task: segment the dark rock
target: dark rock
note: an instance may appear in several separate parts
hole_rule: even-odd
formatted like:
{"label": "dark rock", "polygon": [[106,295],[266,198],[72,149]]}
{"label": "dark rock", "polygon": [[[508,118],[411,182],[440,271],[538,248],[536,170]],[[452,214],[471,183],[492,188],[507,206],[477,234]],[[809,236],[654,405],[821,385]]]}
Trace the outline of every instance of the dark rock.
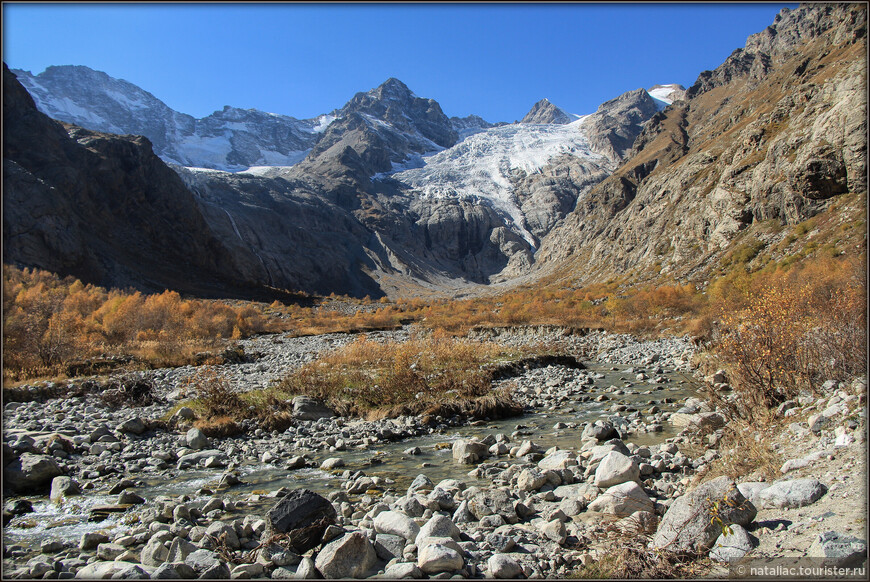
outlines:
{"label": "dark rock", "polygon": [[614,428],[612,424],[606,421],[599,420],[586,426],[582,432],[581,439],[594,439],[599,442],[603,442],[612,439],[616,439],[620,438],[618,431]]}
{"label": "dark rock", "polygon": [[15,499],[8,502],[3,510],[14,516],[22,515],[33,512],[33,505],[29,500],[23,499]]}
{"label": "dark rock", "polygon": [[298,553],[303,553],[319,544],[326,529],[330,525],[334,524],[337,514],[332,504],[325,498],[307,489],[297,489],[292,491],[275,504],[267,513],[268,534],[289,533],[291,547]]}
{"label": "dark rock", "polygon": [[375,538],[374,547],[378,557],[383,560],[388,562],[394,558],[402,558],[406,540],[400,536],[389,534],[378,533]]}
{"label": "dark rock", "polygon": [[137,494],[129,491],[122,491],[119,495],[117,504],[122,505],[130,505],[143,504],[145,503],[145,499]]}
{"label": "dark rock", "polygon": [[297,396],[292,399],[293,410],[292,414],[294,418],[302,420],[318,420],[322,418],[331,418],[336,415],[333,411],[318,401],[310,397],[304,396]]}
{"label": "dark rock", "polygon": [[31,453],[23,453],[18,460],[6,466],[4,473],[6,485],[10,487],[12,491],[24,493],[32,493],[44,490],[49,486],[54,478],[61,475],[62,471],[53,457],[45,455],[39,455]]}
{"label": "dark rock", "polygon": [[130,488],[135,487],[135,483],[129,479],[123,479],[116,484],[108,491],[109,495],[115,495],[120,493],[124,490]]}

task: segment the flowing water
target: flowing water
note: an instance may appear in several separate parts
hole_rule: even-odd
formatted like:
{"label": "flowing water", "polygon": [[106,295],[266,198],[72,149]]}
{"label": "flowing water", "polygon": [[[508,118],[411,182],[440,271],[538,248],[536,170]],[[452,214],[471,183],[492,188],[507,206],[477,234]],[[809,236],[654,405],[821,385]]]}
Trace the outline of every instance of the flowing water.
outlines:
{"label": "flowing water", "polygon": [[[532,440],[542,451],[554,446],[564,449],[579,449],[581,424],[611,416],[610,407],[617,403],[641,411],[655,405],[663,412],[676,410],[686,398],[695,395],[693,384],[680,372],[660,374],[668,379],[667,383],[636,382],[624,365],[613,371],[610,366],[587,364],[588,372],[601,374],[585,397],[607,393],[606,387],[615,386],[625,392],[602,402],[563,402],[558,408],[528,413],[515,417],[451,428],[443,432],[392,442],[377,443],[364,450],[320,451],[310,456],[319,464],[326,458],[341,457],[346,467],[330,472],[312,468],[289,470],[261,463],[257,459],[239,460],[238,473],[244,483],[219,493],[224,498],[247,500],[253,494],[264,494],[283,487],[294,488],[305,487],[324,494],[343,489],[345,481],[340,474],[347,469],[387,479],[390,487],[401,495],[416,476],[422,473],[436,483],[443,479],[454,478],[471,484],[487,485],[487,478],[479,481],[468,474],[475,467],[454,462],[450,444],[460,438],[482,438],[490,434],[504,433],[517,445],[524,440]],[[124,514],[114,514],[100,522],[88,522],[88,510],[96,505],[113,503],[118,497],[86,492],[83,496],[69,497],[61,507],[44,497],[31,497],[35,512],[14,519],[5,530],[6,545],[15,544],[33,548],[48,539],[78,540],[84,532],[104,531],[116,536],[136,524],[135,508]],[[135,478],[145,484],[135,492],[150,501],[159,496],[189,496],[194,504],[212,497],[206,490],[216,488],[224,469],[188,469],[173,479],[138,474]],[[628,435],[624,440],[639,445],[656,445],[679,432],[665,421],[661,431]],[[248,513],[263,514],[274,499],[265,498],[232,518],[241,517]],[[420,447],[421,455],[407,455],[402,452],[412,447]],[[559,423],[574,424],[574,428],[556,430],[553,425]],[[506,457],[493,457],[491,460],[516,462]]]}

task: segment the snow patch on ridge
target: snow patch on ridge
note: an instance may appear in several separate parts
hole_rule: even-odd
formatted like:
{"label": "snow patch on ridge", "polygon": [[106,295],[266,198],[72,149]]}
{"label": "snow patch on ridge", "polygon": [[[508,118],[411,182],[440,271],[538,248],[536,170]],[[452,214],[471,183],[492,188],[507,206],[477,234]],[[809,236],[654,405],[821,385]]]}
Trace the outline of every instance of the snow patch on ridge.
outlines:
{"label": "snow patch on ridge", "polygon": [[319,116],[317,119],[318,124],[311,129],[311,133],[321,133],[325,132],[330,123],[339,117],[329,114]]}
{"label": "snow patch on ridge", "polygon": [[673,103],[673,95],[676,91],[680,91],[683,89],[678,85],[673,84],[671,85],[657,85],[647,91],[651,98],[654,100],[659,111],[664,109]]}

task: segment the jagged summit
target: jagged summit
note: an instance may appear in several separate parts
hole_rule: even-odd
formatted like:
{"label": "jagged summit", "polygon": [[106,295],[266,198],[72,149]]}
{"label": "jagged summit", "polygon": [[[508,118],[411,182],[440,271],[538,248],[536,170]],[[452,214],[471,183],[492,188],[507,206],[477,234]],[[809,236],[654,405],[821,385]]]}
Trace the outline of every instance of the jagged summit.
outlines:
{"label": "jagged summit", "polygon": [[552,103],[546,98],[537,102],[519,123],[546,124],[566,124],[579,119],[579,116],[569,114],[557,106]]}
{"label": "jagged summit", "polygon": [[341,119],[358,113],[372,120],[385,123],[391,128],[420,137],[433,143],[434,147],[425,148],[419,152],[453,146],[459,137],[436,100],[417,97],[403,82],[395,78],[390,78],[379,86],[367,92],[357,93],[344,107],[333,113]]}

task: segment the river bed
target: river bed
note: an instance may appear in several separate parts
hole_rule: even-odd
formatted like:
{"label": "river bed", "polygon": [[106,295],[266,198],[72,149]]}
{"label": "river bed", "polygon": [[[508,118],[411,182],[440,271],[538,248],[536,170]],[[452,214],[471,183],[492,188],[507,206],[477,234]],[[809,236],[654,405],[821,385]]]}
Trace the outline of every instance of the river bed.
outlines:
{"label": "river bed", "polygon": [[[222,497],[240,501],[240,516],[253,512],[263,514],[274,501],[267,493],[282,489],[309,488],[324,495],[343,489],[347,475],[361,470],[368,476],[381,478],[384,491],[403,493],[416,475],[423,474],[436,483],[444,479],[460,479],[472,485],[489,480],[468,475],[475,468],[453,460],[451,444],[461,438],[482,439],[488,435],[504,434],[514,445],[530,439],[543,451],[552,447],[578,450],[583,425],[603,418],[623,419],[630,414],[648,412],[653,406],[664,416],[680,407],[685,400],[696,393],[690,378],[680,371],[659,369],[652,379],[637,380],[638,366],[614,365],[610,363],[587,363],[583,376],[595,378],[579,399],[566,399],[548,408],[530,410],[520,416],[448,427],[430,434],[396,441],[378,442],[361,449],[312,451],[309,456],[318,465],[327,458],[342,458],[344,467],[329,472],[312,467],[292,470],[260,462],[257,458],[232,458],[242,483],[219,493]],[[116,536],[137,524],[137,506],[99,522],[88,521],[89,510],[95,506],[114,503],[118,496],[99,491],[86,491],[84,495],[68,497],[60,505],[43,496],[24,496],[33,503],[34,512],[13,518],[5,530],[4,540],[7,546],[15,544],[29,551],[38,551],[39,545],[50,538],[75,544],[85,532],[101,531]],[[181,470],[173,477],[138,474],[136,492],[150,503],[160,497],[188,496],[193,504],[211,499],[225,468]],[[641,446],[658,445],[678,432],[669,422],[660,422],[651,431],[624,435],[623,441]],[[506,456],[491,459],[496,461],[517,462]],[[403,452],[416,447],[420,454],[407,454]]]}

